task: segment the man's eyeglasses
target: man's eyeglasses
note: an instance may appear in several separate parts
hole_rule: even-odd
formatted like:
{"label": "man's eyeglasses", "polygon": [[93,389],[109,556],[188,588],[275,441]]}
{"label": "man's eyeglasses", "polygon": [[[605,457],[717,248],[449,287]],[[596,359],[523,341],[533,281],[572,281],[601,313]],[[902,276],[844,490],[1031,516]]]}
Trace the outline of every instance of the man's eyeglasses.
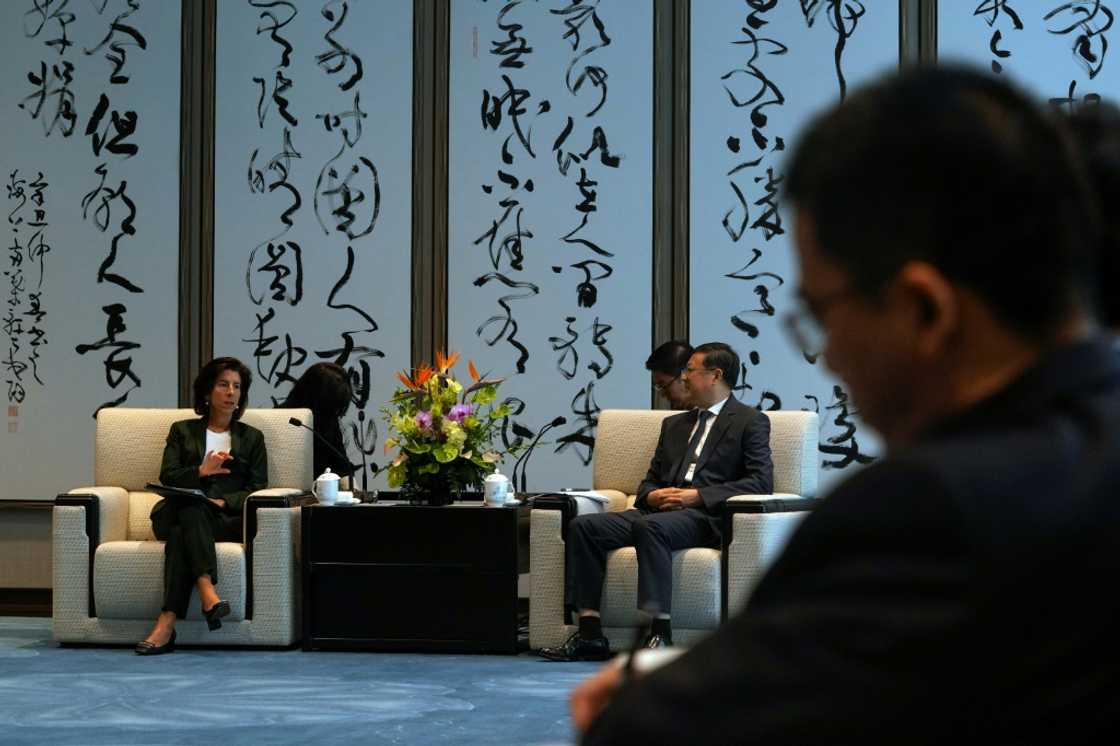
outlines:
{"label": "man's eyeglasses", "polygon": [[815,362],[827,346],[828,335],[820,320],[834,304],[848,297],[854,295],[856,291],[850,287],[816,299],[811,302],[799,295],[792,309],[783,315],[783,326],[794,344],[810,362]]}
{"label": "man's eyeglasses", "polygon": [[656,383],[652,383],[652,389],[657,393],[664,394],[670,386],[681,378],[681,373],[678,373],[678,375],[660,384]]}

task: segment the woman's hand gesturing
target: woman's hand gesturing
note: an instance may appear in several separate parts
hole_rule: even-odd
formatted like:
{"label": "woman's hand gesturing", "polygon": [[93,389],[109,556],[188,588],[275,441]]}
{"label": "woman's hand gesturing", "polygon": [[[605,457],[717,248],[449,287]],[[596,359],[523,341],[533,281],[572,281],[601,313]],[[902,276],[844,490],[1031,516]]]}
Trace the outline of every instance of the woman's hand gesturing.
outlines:
{"label": "woman's hand gesturing", "polygon": [[199,467],[199,474],[200,478],[221,474],[230,474],[229,469],[224,468],[223,463],[232,459],[232,455],[228,452],[224,451],[208,451],[202,463]]}

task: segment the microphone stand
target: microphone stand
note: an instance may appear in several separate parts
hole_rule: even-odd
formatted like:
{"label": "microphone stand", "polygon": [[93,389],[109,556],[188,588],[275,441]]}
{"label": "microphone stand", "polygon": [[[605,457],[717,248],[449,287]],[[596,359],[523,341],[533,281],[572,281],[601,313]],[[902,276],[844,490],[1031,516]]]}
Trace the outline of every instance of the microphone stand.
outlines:
{"label": "microphone stand", "polygon": [[[349,471],[348,475],[350,482],[351,491],[358,491],[355,483],[354,472],[354,464],[351,463],[347,455],[338,449],[319,433],[296,417],[289,417],[289,424],[297,427],[301,427],[311,432],[315,439],[324,445],[333,453],[341,458],[349,467]],[[362,495],[359,499],[365,503],[368,493],[364,488],[365,482],[363,481]]]}
{"label": "microphone stand", "polygon": [[537,446],[542,436],[550,429],[566,424],[566,418],[562,416],[558,416],[539,430],[530,445],[526,450],[515,462],[513,472],[513,478],[515,489],[517,488],[517,473],[519,468],[522,469],[520,491],[525,493],[527,484],[525,469],[527,466],[527,461]]}

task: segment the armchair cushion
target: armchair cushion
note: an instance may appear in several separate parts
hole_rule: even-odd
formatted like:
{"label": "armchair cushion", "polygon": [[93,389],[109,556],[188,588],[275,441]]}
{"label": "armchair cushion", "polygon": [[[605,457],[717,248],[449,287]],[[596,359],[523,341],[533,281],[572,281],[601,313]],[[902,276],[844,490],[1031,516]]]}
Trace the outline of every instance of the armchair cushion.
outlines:
{"label": "armchair cushion", "polygon": [[[154,619],[161,611],[163,589],[164,543],[152,541],[118,541],[98,546],[94,562],[94,592],[97,617],[107,619]],[[230,622],[244,620],[246,593],[245,553],[239,543],[219,542],[216,546],[218,563],[217,572],[219,581],[216,587],[221,598],[231,604]],[[187,619],[202,619],[198,596],[193,594]]]}
{"label": "armchair cushion", "polygon": [[593,468],[593,482],[595,491],[612,490],[628,495],[635,494],[648,469],[659,438],[662,420],[675,413],[667,410],[603,410],[598,421]]}
{"label": "armchair cushion", "polygon": [[[703,629],[714,629],[720,622],[720,551],[716,549],[697,547],[673,552],[673,578],[672,615],[674,628]],[[641,621],[635,603],[637,595],[637,557],[634,547],[626,547],[612,552],[608,556],[601,610],[602,621],[605,626],[635,628]]]}

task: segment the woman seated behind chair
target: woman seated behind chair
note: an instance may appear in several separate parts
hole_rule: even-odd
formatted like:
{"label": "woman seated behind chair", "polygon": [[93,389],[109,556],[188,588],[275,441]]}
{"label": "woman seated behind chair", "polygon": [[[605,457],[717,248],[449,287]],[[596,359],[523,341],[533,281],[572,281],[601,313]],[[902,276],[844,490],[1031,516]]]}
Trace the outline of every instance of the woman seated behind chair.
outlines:
{"label": "woman seated behind chair", "polygon": [[260,431],[239,421],[246,407],[252,375],[247,367],[234,357],[218,357],[201,369],[193,384],[194,408],[201,418],[174,422],[168,435],[159,478],[167,486],[202,489],[208,500],[163,499],[152,508],[151,517],[155,538],[165,541],[164,596],[162,611],[148,637],[136,646],[136,654],[153,655],[174,651],[176,622],[186,615],[193,587],[198,589],[201,608],[211,631],[221,628],[221,618],[231,613],[229,603],[220,599],[215,586],[218,582],[215,541],[242,542],[242,508],[249,493],[267,487],[268,466],[264,437]]}
{"label": "woman seated behind chair", "polygon": [[311,366],[299,377],[280,408],[306,408],[312,410],[314,431],[321,437],[315,439],[313,450],[313,479],[322,474],[328,467],[342,478],[351,475],[351,463],[341,455],[346,453],[340,421],[349,408],[353,395],[352,387],[345,369],[334,363],[321,362]]}

